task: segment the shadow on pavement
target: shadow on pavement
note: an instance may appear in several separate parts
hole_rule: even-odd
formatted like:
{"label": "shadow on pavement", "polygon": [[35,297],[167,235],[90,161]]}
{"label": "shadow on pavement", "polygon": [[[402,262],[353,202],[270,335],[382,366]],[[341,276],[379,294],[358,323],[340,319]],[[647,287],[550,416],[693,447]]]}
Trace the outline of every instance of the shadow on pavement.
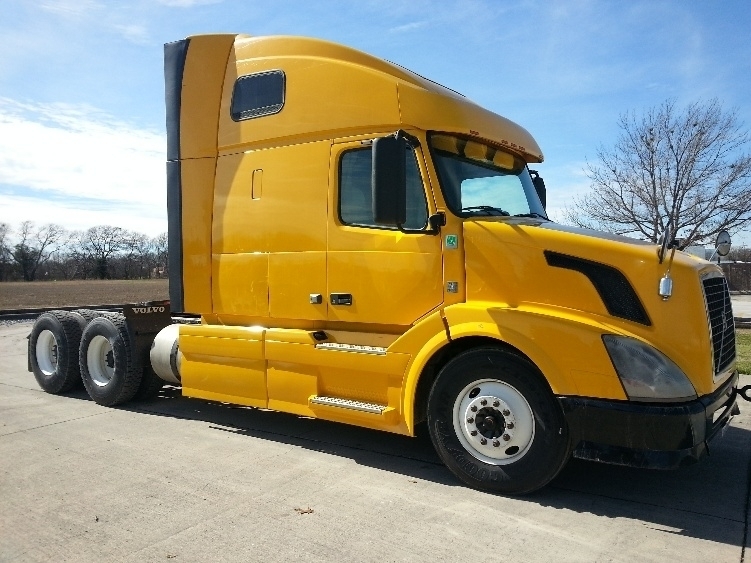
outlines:
{"label": "shadow on pavement", "polygon": [[[743,545],[751,463],[751,432],[737,426],[729,426],[723,435],[711,443],[710,456],[698,464],[673,471],[657,471],[614,466],[573,459],[553,482],[537,493],[516,500],[576,513],[588,513],[608,518],[638,520],[648,527],[671,533],[737,546]],[[261,409],[183,398],[177,388],[165,387],[157,398],[150,402],[127,405],[124,409],[147,414],[207,422],[212,429],[296,446],[337,456],[347,457],[359,464],[447,486],[462,486],[441,463],[433,448],[425,424],[418,426],[417,436],[413,438]],[[67,395],[72,398],[90,400],[84,390]]]}

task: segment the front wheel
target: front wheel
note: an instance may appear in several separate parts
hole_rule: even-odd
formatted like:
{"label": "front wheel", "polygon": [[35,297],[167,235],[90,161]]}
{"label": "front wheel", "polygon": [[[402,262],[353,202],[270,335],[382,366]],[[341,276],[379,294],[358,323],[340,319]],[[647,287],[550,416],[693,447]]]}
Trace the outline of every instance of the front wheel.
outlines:
{"label": "front wheel", "polygon": [[548,386],[535,367],[525,359],[499,348],[488,347],[466,351],[449,362],[440,372],[431,391],[428,402],[428,420],[431,437],[437,452],[447,466],[461,481],[477,489],[516,495],[529,493],[542,487],[555,477],[568,459],[570,451],[569,437],[562,411]]}

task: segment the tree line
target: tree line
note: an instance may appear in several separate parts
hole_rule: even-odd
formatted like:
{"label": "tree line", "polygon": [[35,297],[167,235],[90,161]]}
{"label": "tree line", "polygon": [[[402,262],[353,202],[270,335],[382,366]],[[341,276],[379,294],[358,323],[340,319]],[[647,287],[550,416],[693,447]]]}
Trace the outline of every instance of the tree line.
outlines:
{"label": "tree line", "polygon": [[141,233],[110,225],[95,226],[83,231],[70,231],[54,223],[39,225],[31,221],[23,221],[17,226],[0,222],[0,281],[72,280],[77,279],[143,279],[168,276],[167,232],[152,238]]}

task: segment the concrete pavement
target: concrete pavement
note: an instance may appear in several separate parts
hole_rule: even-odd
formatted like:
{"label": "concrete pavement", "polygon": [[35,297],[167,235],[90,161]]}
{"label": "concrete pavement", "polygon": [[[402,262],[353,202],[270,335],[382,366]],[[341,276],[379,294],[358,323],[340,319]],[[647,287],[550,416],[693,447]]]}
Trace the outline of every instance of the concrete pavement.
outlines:
{"label": "concrete pavement", "polygon": [[156,401],[123,408],[103,408],[90,401],[83,390],[63,397],[44,394],[26,368],[25,339],[31,324],[0,327],[0,561],[569,561],[743,561],[747,524],[747,504],[751,458],[751,404],[741,403],[742,412],[712,446],[712,455],[700,464],[672,472],[647,471],[574,461],[545,490],[526,498],[507,498],[474,491],[459,484],[440,463],[424,430],[418,438],[412,439],[288,415],[181,398],[177,389],[166,389]]}
{"label": "concrete pavement", "polygon": [[746,319],[751,319],[751,295],[733,295],[731,298],[734,317]]}

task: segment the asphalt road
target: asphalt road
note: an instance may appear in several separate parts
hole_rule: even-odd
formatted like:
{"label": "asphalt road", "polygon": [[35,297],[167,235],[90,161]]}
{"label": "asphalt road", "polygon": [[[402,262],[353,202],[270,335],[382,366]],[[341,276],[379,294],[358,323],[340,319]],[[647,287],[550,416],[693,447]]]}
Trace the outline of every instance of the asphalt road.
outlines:
{"label": "asphalt road", "polygon": [[176,389],[166,389],[156,401],[124,408],[101,408],[80,391],[63,397],[44,394],[26,369],[25,340],[30,323],[0,327],[0,561],[368,561],[744,561],[747,530],[751,443],[751,405],[741,404],[742,413],[712,445],[711,456],[700,464],[672,472],[647,471],[572,461],[552,484],[529,498],[508,498],[471,490],[459,484],[437,459],[425,431],[413,439],[282,414],[182,398]]}

